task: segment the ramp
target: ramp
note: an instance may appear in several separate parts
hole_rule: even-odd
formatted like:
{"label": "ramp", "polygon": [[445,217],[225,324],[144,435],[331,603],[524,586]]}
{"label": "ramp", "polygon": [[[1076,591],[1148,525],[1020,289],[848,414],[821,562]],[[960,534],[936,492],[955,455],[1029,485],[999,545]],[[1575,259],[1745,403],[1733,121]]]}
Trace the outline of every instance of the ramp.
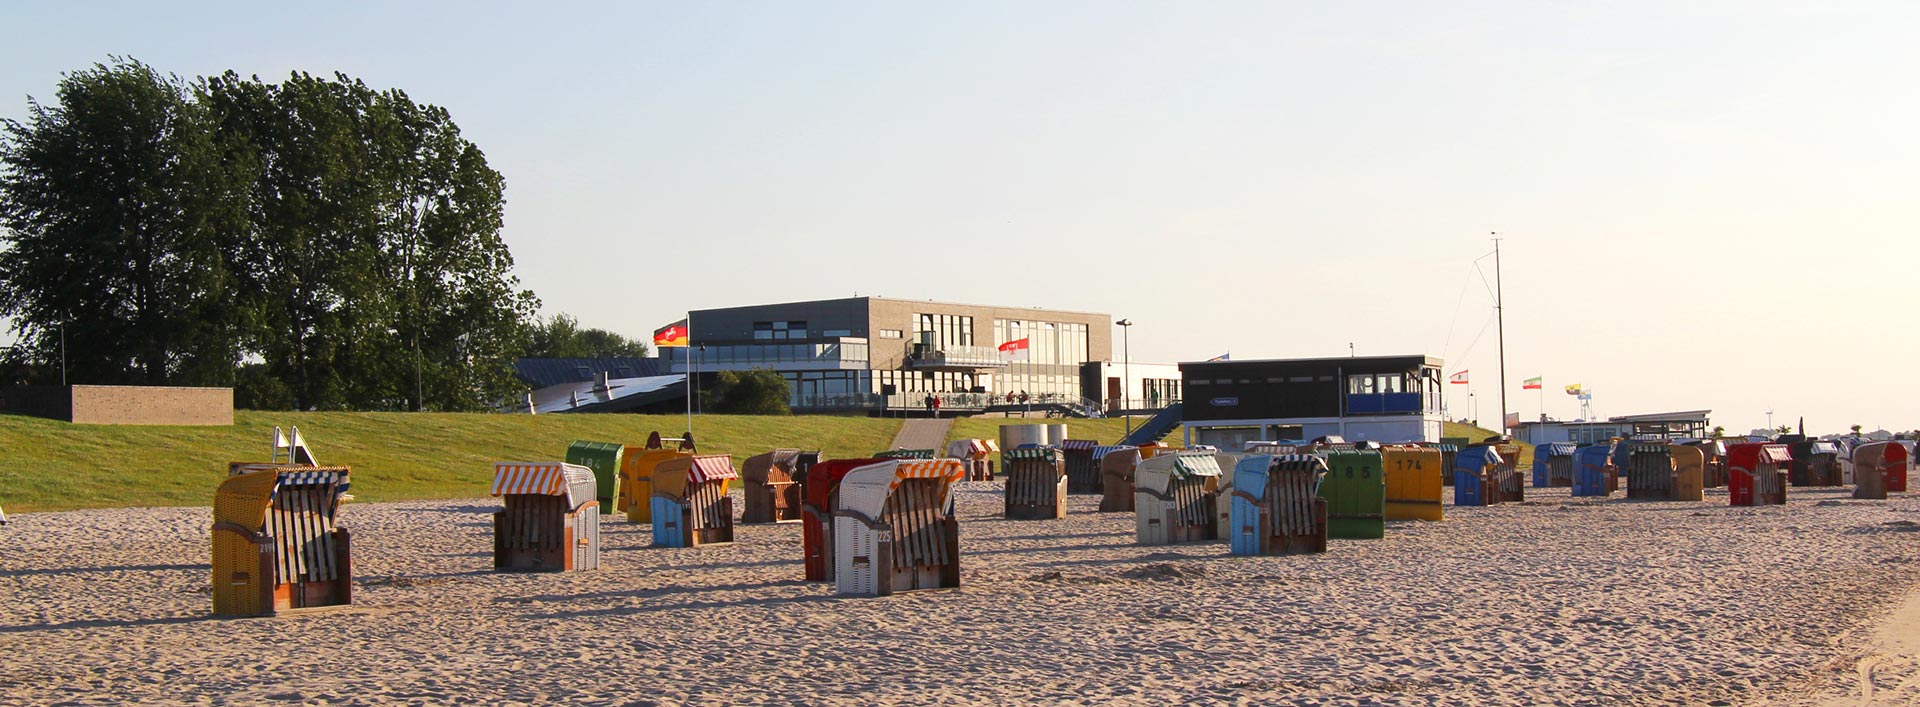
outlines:
{"label": "ramp", "polygon": [[1121,441],[1122,445],[1136,446],[1159,441],[1181,424],[1183,417],[1183,403],[1175,403],[1160,410]]}
{"label": "ramp", "polygon": [[893,441],[889,449],[922,449],[945,450],[952,422],[952,418],[930,419],[920,419],[916,418],[903,420],[903,424]]}

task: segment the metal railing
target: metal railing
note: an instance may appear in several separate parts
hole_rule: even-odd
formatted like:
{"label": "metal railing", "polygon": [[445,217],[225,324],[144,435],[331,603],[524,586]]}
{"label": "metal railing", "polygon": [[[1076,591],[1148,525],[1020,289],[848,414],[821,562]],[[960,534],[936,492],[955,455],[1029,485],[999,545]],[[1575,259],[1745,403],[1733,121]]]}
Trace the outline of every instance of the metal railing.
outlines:
{"label": "metal railing", "polygon": [[936,366],[960,366],[980,368],[1003,368],[1009,365],[996,347],[950,345],[923,348],[916,344],[909,351],[907,361],[909,365]]}

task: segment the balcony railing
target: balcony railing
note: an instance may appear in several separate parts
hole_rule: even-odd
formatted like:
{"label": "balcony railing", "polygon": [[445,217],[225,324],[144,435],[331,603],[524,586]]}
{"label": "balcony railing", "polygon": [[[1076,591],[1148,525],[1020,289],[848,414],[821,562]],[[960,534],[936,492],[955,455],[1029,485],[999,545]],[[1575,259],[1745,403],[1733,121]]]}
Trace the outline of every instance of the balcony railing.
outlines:
{"label": "balcony railing", "polygon": [[1007,368],[1008,363],[1001,355],[998,349],[993,347],[950,345],[934,347],[916,343],[908,353],[907,363],[910,368],[933,369],[948,368],[957,369]]}

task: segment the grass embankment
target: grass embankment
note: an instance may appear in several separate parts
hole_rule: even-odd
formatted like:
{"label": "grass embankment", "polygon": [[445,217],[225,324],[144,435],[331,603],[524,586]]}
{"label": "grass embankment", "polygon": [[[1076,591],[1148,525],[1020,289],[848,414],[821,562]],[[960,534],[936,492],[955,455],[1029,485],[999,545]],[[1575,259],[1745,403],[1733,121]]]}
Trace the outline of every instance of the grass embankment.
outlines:
{"label": "grass embankment", "polygon": [[[232,427],[120,426],[81,425],[24,416],[0,415],[0,502],[10,513],[100,507],[208,505],[229,461],[267,461],[273,426],[298,426],[321,463],[352,466],[354,496],[370,501],[484,496],[491,481],[493,461],[561,460],[570,441],[583,439],[641,444],[654,429],[671,436],[683,431],[687,421],[681,416],[352,413],[237,412]],[[821,449],[830,457],[862,456],[887,447],[900,425],[899,420],[807,416],[779,417],[714,415],[695,418],[695,433],[703,453],[733,453],[736,462],[778,446]]]}

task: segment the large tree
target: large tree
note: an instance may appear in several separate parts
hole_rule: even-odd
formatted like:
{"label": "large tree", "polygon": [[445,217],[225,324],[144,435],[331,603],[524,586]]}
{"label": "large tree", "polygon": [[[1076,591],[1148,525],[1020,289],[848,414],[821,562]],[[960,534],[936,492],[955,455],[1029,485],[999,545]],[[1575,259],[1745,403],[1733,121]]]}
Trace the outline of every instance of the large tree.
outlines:
{"label": "large tree", "polygon": [[245,281],[262,304],[259,349],[273,377],[284,382],[299,406],[325,408],[387,408],[482,409],[516,388],[510,364],[526,344],[527,326],[538,301],[511,276],[512,258],[501,239],[504,181],[440,107],[417,104],[399,90],[378,91],[344,75],[329,81],[298,72],[277,86],[230,73],[203,82],[202,94],[224,135],[261,166],[249,199],[256,236]]}
{"label": "large tree", "polygon": [[53,106],[30,101],[27,121],[0,120],[0,297],[0,315],[12,318],[21,343],[40,361],[56,361],[62,336],[72,380],[94,383],[230,384],[238,360],[243,326],[232,295],[236,238],[244,229],[244,176],[224,162],[208,127],[208,118],[185,82],[136,61],[120,60],[63,76]]}
{"label": "large tree", "polygon": [[511,275],[512,259],[501,239],[504,181],[440,107],[416,103],[399,90],[376,90],[345,75],[327,79],[298,72],[277,85],[229,73],[190,85],[135,62],[123,61],[65,77],[56,107],[35,106],[29,122],[5,124],[0,202],[7,247],[0,257],[0,307],[44,362],[64,321],[76,382],[236,382],[247,404],[318,409],[485,409],[517,389],[510,363],[524,348],[537,300]]}

